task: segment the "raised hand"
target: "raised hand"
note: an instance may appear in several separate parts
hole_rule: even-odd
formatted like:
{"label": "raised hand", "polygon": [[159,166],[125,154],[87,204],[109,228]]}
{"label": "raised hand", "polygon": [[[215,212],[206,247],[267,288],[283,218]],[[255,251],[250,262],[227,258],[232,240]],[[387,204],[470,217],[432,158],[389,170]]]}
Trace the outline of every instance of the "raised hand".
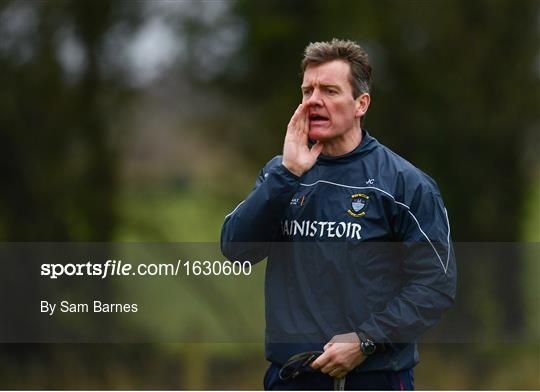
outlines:
{"label": "raised hand", "polygon": [[283,148],[283,165],[291,172],[298,176],[302,175],[314,166],[317,158],[320,154],[323,148],[323,144],[319,141],[310,149],[308,144],[309,122],[309,110],[307,104],[300,104],[293,115],[288,125]]}

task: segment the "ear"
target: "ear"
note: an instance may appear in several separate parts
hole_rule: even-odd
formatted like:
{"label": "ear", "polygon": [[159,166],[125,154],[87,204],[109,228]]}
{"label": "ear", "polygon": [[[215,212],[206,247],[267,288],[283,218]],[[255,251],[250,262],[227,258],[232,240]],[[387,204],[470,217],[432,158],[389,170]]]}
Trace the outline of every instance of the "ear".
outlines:
{"label": "ear", "polygon": [[361,93],[355,100],[355,108],[356,106],[355,114],[356,119],[365,115],[369,107],[370,103],[370,95],[367,93]]}

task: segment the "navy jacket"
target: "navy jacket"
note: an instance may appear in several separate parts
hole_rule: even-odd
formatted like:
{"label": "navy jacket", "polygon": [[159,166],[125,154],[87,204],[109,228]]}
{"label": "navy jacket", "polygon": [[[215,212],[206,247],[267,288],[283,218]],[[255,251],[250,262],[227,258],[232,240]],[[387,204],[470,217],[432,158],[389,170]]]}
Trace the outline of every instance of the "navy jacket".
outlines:
{"label": "navy jacket", "polygon": [[266,355],[268,360],[280,365],[297,352],[320,349],[335,335],[361,330],[379,344],[376,353],[366,359],[355,371],[400,370],[413,367],[418,361],[416,339],[439,320],[444,311],[454,304],[456,285],[456,271],[448,218],[438,187],[431,178],[364,132],[361,144],[349,154],[337,157],[320,156],[313,168],[298,178],[282,165],[282,156],[276,156],[263,168],[250,195],[225,218],[221,236],[222,253],[231,260],[248,260],[255,263],[267,257],[265,290],[266,308]]}

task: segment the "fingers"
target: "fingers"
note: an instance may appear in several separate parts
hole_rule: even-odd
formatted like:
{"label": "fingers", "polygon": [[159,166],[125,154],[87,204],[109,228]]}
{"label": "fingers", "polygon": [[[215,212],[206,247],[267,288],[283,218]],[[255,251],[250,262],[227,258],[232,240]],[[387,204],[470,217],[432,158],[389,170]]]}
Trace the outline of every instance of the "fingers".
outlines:
{"label": "fingers", "polygon": [[329,373],[333,372],[340,370],[336,367],[336,364],[330,362],[328,363],[320,369],[321,372],[327,374],[331,374]]}
{"label": "fingers", "polygon": [[302,104],[300,104],[296,109],[291,118],[288,125],[288,129],[293,128],[295,128],[295,126],[297,122],[300,115]]}
{"label": "fingers", "polygon": [[[325,366],[329,363],[331,359],[329,355],[326,351],[329,348],[335,343],[331,340],[323,347],[324,353],[319,356],[316,360],[312,362],[311,367],[317,369]],[[317,146],[321,144],[322,143],[318,142],[312,147],[311,152]]]}
{"label": "fingers", "polygon": [[[345,377],[348,371],[342,362],[338,360],[335,354],[335,350],[331,349],[335,344],[335,337],[325,344],[324,349],[324,353],[319,356],[310,366],[315,369],[319,369],[322,373],[327,374],[334,378],[340,378]],[[318,142],[317,144],[312,147],[312,150],[316,148],[322,150],[322,144]]]}
{"label": "fingers", "polygon": [[299,124],[299,130],[302,135],[307,139],[307,137],[309,129],[309,123],[307,105],[303,104],[301,106],[301,110]]}
{"label": "fingers", "polygon": [[[324,353],[316,359],[310,366],[315,369],[319,369],[322,373],[327,374],[334,378],[341,378],[345,376],[348,372],[343,366],[343,365],[333,361],[329,355]],[[333,342],[330,342],[324,347],[329,346],[333,345]]]}
{"label": "fingers", "polygon": [[288,132],[292,132],[300,134],[307,134],[308,130],[308,115],[306,110],[307,106],[304,104],[300,104],[295,111],[289,123],[287,128]]}
{"label": "fingers", "polygon": [[344,377],[348,373],[342,366],[335,363],[328,363],[327,365],[323,367],[320,371],[325,374],[327,374],[331,377],[336,378],[340,378]]}
{"label": "fingers", "polygon": [[335,369],[328,373],[329,376],[334,378],[338,376],[338,374],[342,373],[337,369]]}
{"label": "fingers", "polygon": [[337,364],[333,361],[331,356],[327,353],[322,353],[315,361],[314,360],[310,366],[315,369],[320,369],[321,372],[326,373],[330,372],[331,371],[335,368]]}
{"label": "fingers", "polygon": [[330,360],[329,356],[327,354],[323,353],[317,359],[312,362],[310,366],[315,369],[318,369],[327,365],[327,364]]}
{"label": "fingers", "polygon": [[346,376],[347,374],[348,373],[340,369],[335,369],[327,374],[333,378],[342,378]]}

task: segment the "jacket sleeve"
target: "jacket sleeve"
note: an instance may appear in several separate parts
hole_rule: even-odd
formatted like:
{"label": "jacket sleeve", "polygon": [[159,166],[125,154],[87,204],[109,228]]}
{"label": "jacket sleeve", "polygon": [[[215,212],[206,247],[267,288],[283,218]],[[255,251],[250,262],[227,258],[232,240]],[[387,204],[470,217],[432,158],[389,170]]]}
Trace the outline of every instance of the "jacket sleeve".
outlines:
{"label": "jacket sleeve", "polygon": [[441,318],[444,311],[454,304],[456,289],[456,268],[447,212],[436,185],[427,183],[418,186],[411,197],[404,203],[396,202],[396,217],[394,221],[394,231],[398,240],[404,245],[401,264],[402,286],[401,290],[382,310],[372,313],[369,318],[360,325],[359,329],[378,343],[401,343],[412,342]]}
{"label": "jacket sleeve", "polygon": [[256,181],[255,187],[245,200],[238,205],[231,213],[226,216],[221,233],[221,252],[231,260],[247,260],[253,263],[259,262],[268,255],[270,243],[276,239],[279,232],[279,223],[283,212],[290,202],[300,183],[299,178],[281,164],[281,155],[269,162],[261,171]]}

